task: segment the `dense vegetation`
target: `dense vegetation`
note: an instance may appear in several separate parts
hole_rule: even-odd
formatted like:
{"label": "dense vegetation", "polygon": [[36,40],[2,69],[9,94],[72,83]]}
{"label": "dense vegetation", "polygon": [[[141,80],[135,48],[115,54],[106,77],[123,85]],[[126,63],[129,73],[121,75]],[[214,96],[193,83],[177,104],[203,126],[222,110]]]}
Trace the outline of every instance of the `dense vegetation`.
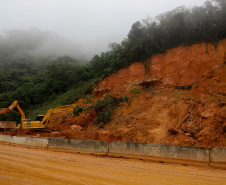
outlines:
{"label": "dense vegetation", "polygon": [[[88,64],[84,64],[73,57],[67,56],[56,57],[52,56],[39,56],[26,52],[26,48],[33,48],[38,42],[29,43],[25,41],[16,46],[11,44],[13,38],[9,37],[0,37],[0,107],[8,107],[9,104],[17,98],[22,108],[31,114],[36,113],[30,110],[43,111],[51,107],[74,102],[79,97],[91,93],[92,86],[104,77],[113,73],[129,65],[134,62],[140,61],[144,62],[154,54],[164,52],[168,49],[182,45],[188,45],[201,42],[212,42],[217,48],[217,44],[220,39],[226,38],[226,0],[213,0],[207,2],[202,6],[189,9],[185,7],[179,7],[169,12],[164,13],[156,17],[154,20],[146,19],[141,22],[139,21],[133,24],[127,38],[122,41],[121,44],[113,43],[109,44],[110,51],[101,53],[101,55],[95,55]],[[8,115],[0,116],[0,120],[13,120],[19,114],[15,111]]]}

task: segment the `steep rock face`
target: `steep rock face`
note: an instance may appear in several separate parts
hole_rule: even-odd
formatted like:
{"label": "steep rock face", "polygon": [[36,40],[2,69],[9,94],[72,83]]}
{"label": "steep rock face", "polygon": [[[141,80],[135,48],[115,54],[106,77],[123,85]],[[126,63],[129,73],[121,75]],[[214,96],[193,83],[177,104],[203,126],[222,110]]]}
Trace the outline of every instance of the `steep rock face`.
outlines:
{"label": "steep rock face", "polygon": [[[132,64],[132,65],[113,74],[101,81],[98,85],[94,90],[94,94],[102,94],[107,93],[118,96],[122,96],[124,94],[129,94],[131,91],[133,85],[140,84],[145,81],[156,81],[161,82],[162,85],[178,85],[183,86],[193,84],[199,82],[205,82],[206,87],[199,88],[204,93],[212,91],[226,92],[226,74],[225,76],[226,69],[226,39],[219,42],[219,43],[216,49],[213,44],[209,44],[203,43],[190,46],[181,46],[177,48],[172,49],[163,54],[159,54],[155,55],[146,62],[146,64],[140,62]],[[210,84],[206,84],[209,82]]]}

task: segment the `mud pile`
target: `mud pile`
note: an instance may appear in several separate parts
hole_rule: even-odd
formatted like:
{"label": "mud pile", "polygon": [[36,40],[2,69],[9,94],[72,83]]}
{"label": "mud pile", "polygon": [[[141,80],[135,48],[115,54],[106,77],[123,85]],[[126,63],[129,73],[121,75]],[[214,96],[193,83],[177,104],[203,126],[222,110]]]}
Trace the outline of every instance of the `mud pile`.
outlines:
{"label": "mud pile", "polygon": [[[211,44],[202,43],[191,46],[183,46],[170,50],[163,54],[155,55],[144,63],[138,62],[107,77],[96,86],[93,91],[94,97],[85,100],[81,99],[76,103],[85,110],[78,116],[71,112],[56,114],[50,117],[50,128],[56,131],[44,135],[54,137],[61,137],[73,139],[94,139],[112,141],[126,141],[167,144],[197,146],[209,147],[226,146],[226,39],[219,42],[217,47]],[[127,95],[128,101],[120,103],[112,109],[111,116],[111,120],[107,123],[103,123],[97,122],[98,112],[93,109],[95,104],[98,99],[102,100],[105,95],[109,95],[120,98]]]}

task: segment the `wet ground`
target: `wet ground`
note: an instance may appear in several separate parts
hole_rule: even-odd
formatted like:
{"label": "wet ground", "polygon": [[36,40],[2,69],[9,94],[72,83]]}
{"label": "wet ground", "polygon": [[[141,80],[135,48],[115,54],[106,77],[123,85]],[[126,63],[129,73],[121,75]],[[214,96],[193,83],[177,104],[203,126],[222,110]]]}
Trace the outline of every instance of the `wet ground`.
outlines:
{"label": "wet ground", "polygon": [[202,167],[188,166],[168,164],[156,163],[135,160],[131,160],[95,156],[70,153],[56,152],[44,150],[31,149],[4,145],[0,145],[0,185],[29,184],[36,184],[40,185],[51,184],[57,185],[58,184],[74,184],[78,185],[83,184],[129,184],[127,185],[136,184],[145,184],[143,185],[152,184],[197,184],[202,185],[212,184],[216,185],[221,184],[226,184],[226,170],[215,169],[208,167]]}

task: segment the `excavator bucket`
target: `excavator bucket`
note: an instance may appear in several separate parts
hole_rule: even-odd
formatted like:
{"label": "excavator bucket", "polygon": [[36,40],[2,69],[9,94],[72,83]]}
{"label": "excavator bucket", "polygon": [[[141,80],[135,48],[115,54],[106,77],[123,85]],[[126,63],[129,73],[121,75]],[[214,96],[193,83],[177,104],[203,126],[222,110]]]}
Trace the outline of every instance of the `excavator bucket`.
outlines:
{"label": "excavator bucket", "polygon": [[7,108],[1,108],[0,113],[1,114],[7,114],[11,111]]}

